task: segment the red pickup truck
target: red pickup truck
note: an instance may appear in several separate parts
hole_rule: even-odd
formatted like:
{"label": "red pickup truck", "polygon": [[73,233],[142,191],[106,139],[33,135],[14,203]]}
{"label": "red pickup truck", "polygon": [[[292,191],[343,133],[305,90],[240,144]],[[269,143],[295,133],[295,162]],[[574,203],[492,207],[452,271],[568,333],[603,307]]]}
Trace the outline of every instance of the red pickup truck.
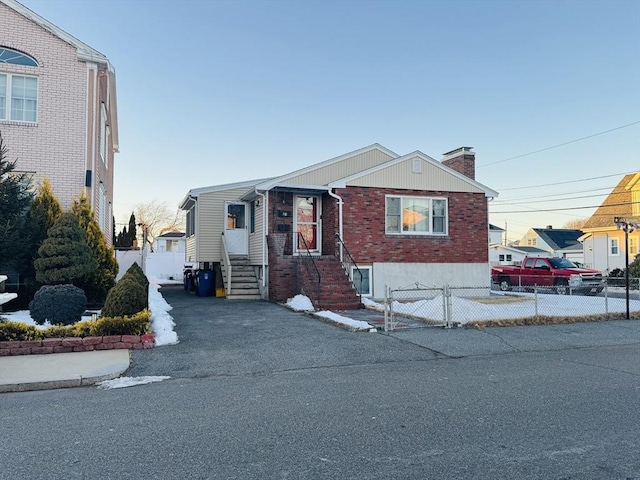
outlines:
{"label": "red pickup truck", "polygon": [[552,288],[559,294],[568,294],[572,292],[577,292],[589,295],[596,295],[604,289],[602,273],[597,270],[578,267],[573,263],[563,258],[525,257],[522,262],[521,266],[498,266],[492,267],[492,282],[499,285],[500,290],[505,291],[511,290],[514,286],[531,287],[536,286],[545,288]]}

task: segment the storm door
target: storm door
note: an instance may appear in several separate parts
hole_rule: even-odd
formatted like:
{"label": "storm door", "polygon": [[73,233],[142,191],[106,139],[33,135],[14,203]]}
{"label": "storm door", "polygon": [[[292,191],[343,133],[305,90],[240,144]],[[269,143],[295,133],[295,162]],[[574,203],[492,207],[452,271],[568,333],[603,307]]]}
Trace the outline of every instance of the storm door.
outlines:
{"label": "storm door", "polygon": [[225,203],[225,221],[224,234],[228,253],[232,255],[248,255],[248,239],[247,216],[247,204],[240,202],[233,202],[229,201]]}
{"label": "storm door", "polygon": [[313,196],[295,196],[295,204],[294,231],[299,233],[295,239],[297,252],[309,250],[314,253],[321,253],[321,198]]}

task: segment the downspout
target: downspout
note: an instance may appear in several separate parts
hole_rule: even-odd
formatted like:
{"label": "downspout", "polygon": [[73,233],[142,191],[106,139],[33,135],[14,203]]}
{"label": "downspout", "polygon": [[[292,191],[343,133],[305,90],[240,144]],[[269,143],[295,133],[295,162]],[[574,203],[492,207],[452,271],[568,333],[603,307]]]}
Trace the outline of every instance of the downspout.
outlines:
{"label": "downspout", "polygon": [[266,269],[267,268],[266,251],[267,247],[266,242],[266,237],[268,234],[267,224],[268,222],[268,196],[264,194],[259,192],[256,187],[255,194],[262,197],[263,201],[263,226],[262,224],[263,233],[261,241],[262,243],[262,286],[266,288],[266,278],[267,274]]}
{"label": "downspout", "polygon": [[90,188],[89,200],[89,204],[93,211],[95,200],[94,202],[95,190],[94,186],[96,183],[96,148],[95,150],[96,142],[96,104],[98,99],[97,72],[97,66],[93,64],[88,66],[89,70],[88,74],[92,74],[93,78],[93,91],[92,106],[87,105],[87,116],[90,110],[92,112],[91,127],[91,166],[91,185],[87,188]]}
{"label": "downspout", "polygon": [[332,191],[332,189],[329,189],[328,192],[331,197],[337,199],[339,208],[339,235],[341,240],[340,247],[340,261],[343,262],[343,253],[342,242],[344,242],[343,233],[343,203],[344,205],[343,199]]}

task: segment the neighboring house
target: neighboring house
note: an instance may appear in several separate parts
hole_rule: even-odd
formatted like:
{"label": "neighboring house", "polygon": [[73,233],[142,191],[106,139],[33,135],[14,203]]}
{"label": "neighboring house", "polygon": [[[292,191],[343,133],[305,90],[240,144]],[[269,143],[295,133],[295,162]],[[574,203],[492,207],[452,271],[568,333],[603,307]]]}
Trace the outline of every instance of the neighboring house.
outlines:
{"label": "neighboring house", "polygon": [[67,33],[14,0],[0,0],[0,130],[11,161],[17,159],[16,171],[31,174],[34,188],[45,176],[50,180],[54,193],[66,210],[84,192],[88,197],[108,244],[112,244],[113,173],[114,152],[118,152],[118,134],[115,71],[109,61],[104,55]]}
{"label": "neighboring house", "polygon": [[584,264],[583,247],[578,239],[583,235],[583,231],[575,229],[555,229],[550,225],[545,228],[530,228],[519,242],[519,247],[532,247],[549,252],[553,256],[566,258],[571,261],[577,261]]}
{"label": "neighboring house", "polygon": [[[299,293],[308,295],[316,305],[326,308],[353,308],[360,304],[344,271],[349,273],[361,294],[383,299],[386,287],[399,288],[417,284],[488,286],[490,275],[488,260],[488,201],[498,193],[475,181],[475,154],[469,146],[450,152],[440,162],[418,151],[402,156],[375,144],[279,177],[190,190],[179,207],[187,211],[187,261],[197,262],[201,268],[220,269],[229,298],[235,298],[240,291],[233,284],[245,284],[251,293],[273,301],[283,301]],[[244,275],[249,268],[259,278],[258,293],[246,280],[229,275],[229,263],[233,272],[239,269]]]}
{"label": "neighboring house", "polygon": [[489,245],[496,244],[503,244],[503,235],[505,230],[499,227],[489,223]]}
{"label": "neighboring house", "polygon": [[[628,222],[638,222],[640,218],[640,172],[625,175],[601,205],[587,221],[583,227],[584,235],[580,238],[584,245],[585,257],[585,264],[608,273],[615,269],[625,269],[625,235],[623,230],[618,229],[614,220],[617,216]],[[630,263],[639,252],[640,238],[640,231],[636,230],[628,235],[628,251]]]}
{"label": "neighboring house", "polygon": [[186,238],[184,232],[168,232],[155,238],[153,244],[153,251],[157,253],[184,253],[186,250]]}
{"label": "neighboring house", "polygon": [[489,248],[489,261],[492,266],[499,265],[520,265],[525,256],[534,257],[548,257],[553,256],[550,252],[533,247],[508,246],[497,244],[492,244]]}

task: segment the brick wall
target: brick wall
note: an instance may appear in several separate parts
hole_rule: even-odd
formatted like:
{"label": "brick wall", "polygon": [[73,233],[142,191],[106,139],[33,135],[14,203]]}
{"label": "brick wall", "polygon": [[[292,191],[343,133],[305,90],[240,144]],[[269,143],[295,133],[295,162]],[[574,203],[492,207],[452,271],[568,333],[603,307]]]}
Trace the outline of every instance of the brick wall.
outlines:
{"label": "brick wall", "polygon": [[[363,264],[376,262],[459,263],[479,263],[488,261],[488,223],[487,200],[484,194],[458,192],[418,191],[357,187],[349,187],[335,192],[344,199],[343,215],[345,244],[356,261]],[[385,197],[389,194],[447,197],[448,203],[449,235],[445,237],[414,235],[386,235],[385,230]]]}
{"label": "brick wall", "polygon": [[154,342],[154,334],[146,334],[144,335],[123,335],[88,337],[81,337],[50,338],[34,341],[0,341],[0,356],[10,356],[36,354],[67,353],[100,350],[123,349],[148,349],[153,348]]}
{"label": "brick wall", "polygon": [[267,237],[269,262],[268,279],[269,301],[281,302],[293,297],[298,293],[297,282],[297,257],[285,254],[285,250],[288,236],[290,239],[290,234],[286,233],[272,233]]}
{"label": "brick wall", "polygon": [[[107,189],[107,202],[113,204],[113,156],[111,152],[109,168],[101,168],[99,155],[93,155],[99,148],[99,109],[94,106],[107,97],[104,73],[94,99],[92,82],[94,73],[85,63],[78,60],[77,49],[0,2],[0,45],[23,52],[37,60],[39,67],[31,67],[1,63],[0,72],[10,74],[29,75],[38,77],[38,115],[36,123],[18,122],[6,120],[0,121],[0,127],[10,160],[17,160],[17,170],[33,172],[34,186],[45,177],[49,177],[55,194],[66,210],[83,191],[89,195],[95,211],[97,207],[95,200],[97,188],[92,191],[85,189],[86,169],[93,170],[94,186],[101,180]],[[108,244],[111,243],[112,222],[110,215],[106,227]],[[96,124],[91,116],[97,111]]]}

